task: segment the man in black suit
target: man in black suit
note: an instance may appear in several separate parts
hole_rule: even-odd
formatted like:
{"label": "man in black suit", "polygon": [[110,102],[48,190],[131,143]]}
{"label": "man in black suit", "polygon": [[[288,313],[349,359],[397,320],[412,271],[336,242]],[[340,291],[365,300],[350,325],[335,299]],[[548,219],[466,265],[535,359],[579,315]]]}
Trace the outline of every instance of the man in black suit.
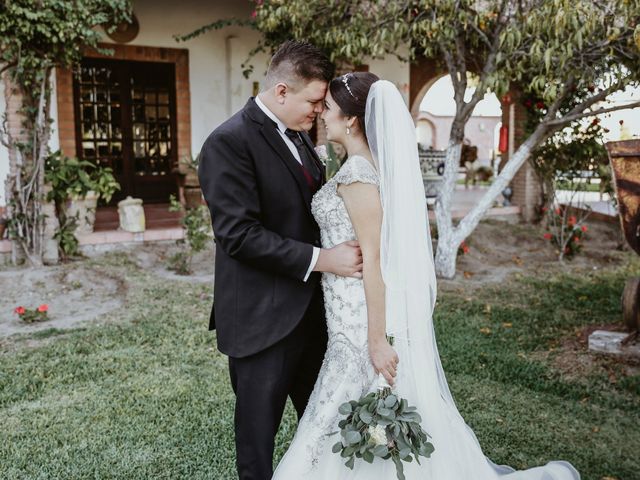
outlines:
{"label": "man in black suit", "polygon": [[283,44],[271,59],[263,91],[211,134],[203,145],[199,169],[200,184],[211,213],[216,242],[214,303],[209,329],[217,329],[218,350],[229,356],[231,383],[236,396],[235,423],[237,466],[240,480],[269,480],[272,476],[274,442],[288,395],[300,418],[305,408],[325,353],[327,337],[319,271],[361,278],[362,260],[358,242],[348,242],[329,249],[320,249],[320,234],[310,210],[311,197],[324,183],[324,170],[307,135],[318,113],[322,112],[327,85],[333,74],[333,66],[323,53],[309,43],[289,41]]}

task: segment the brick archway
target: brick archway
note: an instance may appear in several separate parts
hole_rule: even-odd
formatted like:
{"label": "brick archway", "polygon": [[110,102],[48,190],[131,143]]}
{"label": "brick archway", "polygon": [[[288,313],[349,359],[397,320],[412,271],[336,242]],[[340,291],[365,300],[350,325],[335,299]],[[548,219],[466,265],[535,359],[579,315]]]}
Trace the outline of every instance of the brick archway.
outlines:
{"label": "brick archway", "polygon": [[409,105],[410,111],[415,121],[418,117],[420,104],[425,94],[438,79],[447,72],[440,68],[435,60],[424,57],[418,57],[410,66],[409,99]]}
{"label": "brick archway", "polygon": [[[414,121],[418,121],[420,104],[425,94],[437,80],[447,73],[435,60],[424,57],[418,57],[410,66],[410,84],[409,107]],[[511,182],[513,190],[513,203],[520,207],[522,219],[528,222],[535,220],[537,206],[540,200],[541,187],[530,163],[526,162],[515,175]],[[511,147],[510,151],[515,151],[525,139],[524,125],[526,121],[526,111],[520,101],[519,89],[515,88],[510,93],[513,104],[506,104],[500,98],[502,113],[502,125],[508,128],[511,133],[509,141]],[[503,156],[502,164],[508,161],[509,152],[505,152]]]}

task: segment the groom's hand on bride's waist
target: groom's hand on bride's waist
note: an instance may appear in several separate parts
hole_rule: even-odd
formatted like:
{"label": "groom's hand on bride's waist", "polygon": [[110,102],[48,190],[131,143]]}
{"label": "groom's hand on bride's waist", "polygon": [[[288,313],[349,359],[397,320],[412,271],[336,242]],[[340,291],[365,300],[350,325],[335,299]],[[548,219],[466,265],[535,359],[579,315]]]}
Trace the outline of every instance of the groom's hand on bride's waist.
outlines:
{"label": "groom's hand on bride's waist", "polygon": [[362,278],[362,272],[363,264],[362,255],[358,241],[347,241],[329,249],[321,249],[314,271],[327,272],[346,277]]}

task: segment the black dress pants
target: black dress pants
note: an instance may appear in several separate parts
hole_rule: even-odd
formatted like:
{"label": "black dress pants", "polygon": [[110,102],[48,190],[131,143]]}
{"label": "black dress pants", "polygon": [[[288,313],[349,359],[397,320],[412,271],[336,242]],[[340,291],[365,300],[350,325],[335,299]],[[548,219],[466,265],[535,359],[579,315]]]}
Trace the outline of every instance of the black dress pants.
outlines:
{"label": "black dress pants", "polygon": [[327,334],[323,300],[319,287],[302,320],[290,334],[272,346],[256,354],[242,358],[229,358],[231,383],[236,396],[235,417],[235,433],[237,469],[240,480],[271,480],[273,473],[273,456],[275,439],[285,407],[287,396],[291,398],[299,419],[304,411],[313,388],[325,354],[327,342]]}

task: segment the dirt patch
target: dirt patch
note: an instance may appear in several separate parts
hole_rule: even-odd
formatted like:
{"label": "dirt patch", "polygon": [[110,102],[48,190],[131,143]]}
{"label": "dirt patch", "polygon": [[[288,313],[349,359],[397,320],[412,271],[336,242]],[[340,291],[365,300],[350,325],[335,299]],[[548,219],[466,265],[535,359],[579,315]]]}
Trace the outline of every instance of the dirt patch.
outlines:
{"label": "dirt patch", "polygon": [[583,250],[574,259],[559,263],[555,249],[548,240],[542,238],[545,232],[541,226],[519,223],[507,217],[503,219],[488,219],[480,223],[467,241],[471,250],[468,254],[459,256],[456,277],[452,280],[440,280],[439,285],[445,289],[456,289],[462,286],[473,289],[484,286],[488,283],[497,283],[507,280],[510,275],[519,274],[525,275],[545,273],[554,273],[604,269],[621,265],[628,260],[628,249],[621,244],[620,225],[603,222],[592,222],[587,224],[589,229],[584,238]]}
{"label": "dirt patch", "polygon": [[[193,274],[186,276],[177,274],[167,268],[168,258],[180,248],[174,241],[139,245],[100,246],[88,253],[91,260],[78,260],[66,264],[38,269],[30,268],[5,268],[0,271],[0,339],[16,334],[28,334],[53,328],[58,329],[76,328],[122,306],[126,302],[127,282],[125,278],[131,267],[170,281],[204,283],[213,285],[214,265],[213,247],[197,254],[193,260]],[[49,305],[49,320],[36,323],[24,323],[14,312],[15,307],[35,308],[42,304]],[[125,255],[127,268],[105,268],[100,266],[102,257],[108,265],[108,255]]]}
{"label": "dirt patch", "polygon": [[[2,294],[0,301],[0,338],[19,333],[31,333],[50,328],[73,328],[79,324],[98,317],[121,306],[124,301],[127,287],[124,280],[102,269],[90,266],[82,262],[38,269],[30,268],[0,270],[0,287]],[[49,307],[49,320],[35,323],[25,323],[13,312],[16,307],[34,308],[46,303]]]}
{"label": "dirt patch", "polygon": [[181,247],[177,246],[174,242],[165,243],[149,244],[141,248],[140,247],[133,249],[129,252],[131,260],[140,268],[149,271],[160,277],[171,280],[213,284],[214,274],[214,247],[208,248],[194,255],[192,262],[192,274],[188,275],[180,275],[168,269],[168,262],[170,257],[179,251]]}
{"label": "dirt patch", "polygon": [[614,384],[624,377],[640,375],[640,358],[627,355],[610,355],[588,351],[588,338],[595,330],[620,331],[625,331],[624,325],[620,323],[614,324],[601,324],[589,325],[575,331],[573,335],[562,340],[560,346],[549,351],[536,352],[532,357],[548,362],[563,375],[571,379],[575,379],[593,375],[606,375],[610,383]]}

